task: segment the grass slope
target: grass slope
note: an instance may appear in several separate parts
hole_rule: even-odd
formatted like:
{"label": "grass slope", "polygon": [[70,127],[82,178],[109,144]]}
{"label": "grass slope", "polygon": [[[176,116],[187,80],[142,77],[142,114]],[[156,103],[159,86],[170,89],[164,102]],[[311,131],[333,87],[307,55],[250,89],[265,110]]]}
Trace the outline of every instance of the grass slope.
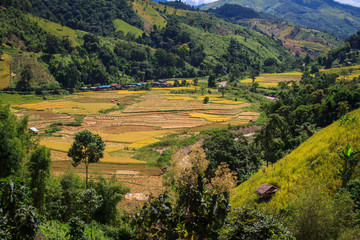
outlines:
{"label": "grass slope", "polygon": [[[338,121],[323,129],[315,134],[291,153],[274,164],[258,172],[231,192],[231,205],[234,207],[249,205],[265,209],[278,209],[294,202],[301,195],[313,188],[322,191],[331,195],[341,186],[341,180],[337,175],[339,167],[341,169],[343,164],[338,157],[337,152],[339,148],[344,148],[348,142],[353,149],[360,148],[360,135],[356,134],[360,129],[360,108],[348,114],[352,117],[356,117],[356,120],[342,125]],[[268,183],[278,186],[280,189],[271,200],[265,203],[258,202],[258,195],[253,191],[263,183]]]}
{"label": "grass slope", "polygon": [[167,15],[172,15],[185,16],[188,11],[180,9],[177,9],[157,3],[150,0],[136,0],[131,2],[133,8],[139,16],[143,19],[146,32],[150,32],[152,28],[152,25],[156,25],[158,27],[162,28],[166,26],[167,22],[166,18],[164,17],[167,13]]}
{"label": "grass slope", "polygon": [[0,90],[5,88],[9,86],[10,84],[10,71],[11,59],[9,55],[5,54],[3,54],[1,58],[5,59],[3,60],[5,61],[0,61]]}
{"label": "grass slope", "polygon": [[84,31],[76,30],[73,29],[65,26],[61,26],[60,24],[46,20],[42,18],[29,15],[30,19],[37,23],[42,29],[51,34],[59,38],[68,37],[71,42],[74,46],[80,46],[79,40],[78,37],[79,34],[84,34],[85,32]]}
{"label": "grass slope", "polygon": [[125,35],[129,33],[129,32],[134,33],[136,38],[141,36],[143,33],[143,31],[131,25],[120,19],[115,19],[113,22],[115,26],[117,32],[118,31],[123,31]]}

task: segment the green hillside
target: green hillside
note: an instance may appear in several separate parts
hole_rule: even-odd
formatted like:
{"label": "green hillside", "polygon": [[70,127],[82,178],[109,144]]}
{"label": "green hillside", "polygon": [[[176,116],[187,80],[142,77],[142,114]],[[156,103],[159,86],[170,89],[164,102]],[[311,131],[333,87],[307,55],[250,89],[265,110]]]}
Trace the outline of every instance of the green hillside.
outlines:
{"label": "green hillside", "polygon": [[69,38],[69,39],[73,45],[74,46],[80,46],[79,37],[81,35],[85,34],[86,32],[78,30],[75,30],[57,23],[46,20],[42,18],[29,15],[29,18],[38,24],[42,29],[51,34],[59,38]]}
{"label": "green hillside", "polygon": [[[321,130],[315,134],[295,150],[274,164],[261,170],[236,188],[231,193],[231,203],[233,207],[248,205],[264,209],[279,209],[295,202],[302,195],[308,192],[312,189],[332,195],[336,192],[341,185],[341,180],[338,176],[339,170],[343,168],[344,163],[340,159],[338,155],[338,149],[345,148],[348,142],[353,149],[360,148],[360,134],[354,134],[360,131],[360,108],[347,115],[351,118],[355,117],[354,121],[348,121],[343,124],[338,121]],[[268,183],[273,185],[279,187],[279,191],[267,202],[262,202],[258,201],[259,197],[254,191],[263,183]]]}
{"label": "green hillside", "polygon": [[235,4],[251,8],[260,12],[264,12],[285,20],[291,21],[302,26],[331,32],[343,38],[347,37],[356,32],[360,27],[360,8],[353,7],[348,5],[343,5],[331,0],[314,0],[310,1],[290,0],[221,0],[216,2],[205,5],[201,9],[217,8],[225,4]]}
{"label": "green hillside", "polygon": [[113,22],[115,26],[117,32],[118,31],[122,31],[126,36],[128,33],[132,33],[136,36],[134,37],[139,37],[145,32],[133,26],[120,19],[115,19]]}

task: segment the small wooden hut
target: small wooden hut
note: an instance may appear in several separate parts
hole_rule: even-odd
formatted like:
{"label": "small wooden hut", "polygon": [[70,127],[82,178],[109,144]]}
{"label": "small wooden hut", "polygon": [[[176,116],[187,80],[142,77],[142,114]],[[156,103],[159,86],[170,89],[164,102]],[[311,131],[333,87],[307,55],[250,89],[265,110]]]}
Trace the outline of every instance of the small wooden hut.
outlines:
{"label": "small wooden hut", "polygon": [[270,184],[264,183],[255,190],[255,191],[260,197],[260,198],[265,200],[270,199],[272,195],[276,193],[278,190],[278,188]]}

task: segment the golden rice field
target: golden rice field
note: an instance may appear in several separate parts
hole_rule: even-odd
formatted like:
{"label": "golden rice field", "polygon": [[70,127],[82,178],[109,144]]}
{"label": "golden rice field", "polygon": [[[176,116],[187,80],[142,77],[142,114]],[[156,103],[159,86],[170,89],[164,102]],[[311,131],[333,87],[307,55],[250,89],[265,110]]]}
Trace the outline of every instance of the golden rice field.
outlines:
{"label": "golden rice field", "polygon": [[[115,146],[111,147],[105,147],[104,156],[105,157],[100,160],[100,162],[105,163],[127,164],[146,164],[146,162],[135,159],[128,157],[114,157],[110,155],[111,152],[123,150],[124,146],[113,147]],[[70,149],[71,145],[70,141],[72,140],[68,139],[69,143],[60,142],[65,140],[64,139],[54,138],[43,138],[45,139],[41,139],[40,144],[45,146],[53,150],[62,152],[66,152]],[[65,158],[62,160],[66,160]]]}
{"label": "golden rice field", "polygon": [[[288,72],[286,73],[280,73],[266,74],[262,74],[255,79],[255,82],[259,83],[260,86],[265,87],[277,87],[279,82],[292,81],[300,81],[302,73],[300,72]],[[241,80],[241,83],[247,84],[251,84],[253,79],[249,78],[247,79]]]}
{"label": "golden rice field", "polygon": [[101,132],[94,132],[100,135],[105,141],[115,142],[124,143],[133,143],[137,142],[151,139],[155,137],[160,137],[170,133],[172,131],[166,130],[159,130],[155,131],[145,131],[133,132],[129,132],[118,134],[109,134]]}
{"label": "golden rice field", "polygon": [[232,118],[222,116],[220,115],[216,115],[201,113],[190,113],[190,116],[194,118],[202,118],[212,122],[222,122],[230,120]]}
{"label": "golden rice field", "polygon": [[133,148],[138,149],[142,147],[146,146],[150,144],[155,143],[161,140],[153,138],[152,138],[151,139],[147,139],[138,141],[133,143],[129,145],[128,144],[128,148],[133,149]]}
{"label": "golden rice field", "polygon": [[5,61],[0,61],[0,90],[5,88],[9,86],[10,84],[10,69],[11,59],[9,55],[7,54],[3,54],[2,57],[4,60]]}

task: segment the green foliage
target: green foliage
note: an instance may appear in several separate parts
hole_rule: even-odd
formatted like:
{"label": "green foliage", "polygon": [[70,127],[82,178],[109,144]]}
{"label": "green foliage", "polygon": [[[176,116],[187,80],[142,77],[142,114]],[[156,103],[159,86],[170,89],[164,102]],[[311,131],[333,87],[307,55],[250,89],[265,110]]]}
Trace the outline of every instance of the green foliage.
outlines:
{"label": "green foliage", "polygon": [[324,239],[336,239],[344,228],[349,227],[353,224],[354,217],[352,210],[352,202],[348,195],[349,194],[338,194],[333,200],[324,194],[314,189],[310,189],[307,193],[298,199],[296,205],[296,210],[293,216],[289,219],[291,228],[296,239],[307,239],[311,240]]}
{"label": "green foliage", "polygon": [[346,188],[348,192],[349,192],[351,197],[354,202],[354,206],[355,210],[359,210],[360,208],[360,179],[356,178],[358,179],[351,180],[347,183]]}
{"label": "green foliage", "polygon": [[99,109],[99,113],[106,114],[110,112],[122,110],[125,108],[125,105],[118,105],[118,106],[106,109],[100,110]]}
{"label": "green foliage", "polygon": [[60,123],[52,123],[52,125],[51,123],[45,131],[45,133],[50,134],[54,133],[58,131],[61,131],[61,126],[64,124]]}
{"label": "green foliage", "polygon": [[123,199],[125,194],[130,190],[121,183],[117,181],[115,177],[111,178],[112,179],[107,180],[103,177],[99,177],[99,178],[96,182],[92,181],[90,182],[90,186],[93,187],[97,194],[102,197],[102,202],[94,212],[94,218],[98,223],[105,224],[115,224],[118,219],[119,211],[118,213],[117,207],[118,203]]}
{"label": "green foliage", "polygon": [[85,240],[87,239],[84,232],[85,228],[85,226],[84,222],[77,217],[74,217],[70,219],[70,225],[69,223],[70,228],[69,232],[65,235],[71,240]]}
{"label": "green foliage", "polygon": [[73,163],[72,163],[74,167],[78,166],[82,162],[84,162],[86,169],[86,189],[88,182],[88,166],[89,164],[98,162],[103,156],[103,152],[105,148],[105,144],[99,135],[91,133],[89,130],[84,130],[75,134],[73,146],[68,150],[68,156],[72,158]]}
{"label": "green foliage", "polygon": [[225,226],[222,234],[220,239],[227,239],[232,240],[238,239],[251,240],[255,239],[259,240],[276,239],[293,239],[291,233],[289,233],[281,222],[280,219],[275,216],[264,213],[244,207],[234,209],[232,217],[229,221]]}
{"label": "green foliage", "polygon": [[43,208],[46,188],[46,181],[50,175],[51,159],[51,155],[50,150],[44,146],[40,146],[32,152],[29,161],[28,166],[28,170],[30,174],[30,187],[32,191],[33,204],[39,211],[41,213],[43,212]]}
{"label": "green foliage", "polygon": [[[341,4],[335,1],[326,1],[320,0],[304,1],[290,0],[292,1],[279,0],[275,6],[273,1],[259,0],[240,0],[236,1],[222,1],[215,4],[207,5],[204,6],[200,9],[216,8],[227,3],[240,5],[243,6],[251,6],[251,8],[257,11],[271,14],[279,18],[294,22],[299,25],[320,30],[326,30],[334,33],[343,38],[347,37],[351,34],[357,31],[360,24],[359,15],[360,10],[358,8],[347,5]],[[347,17],[351,17],[353,21],[348,21]]]}
{"label": "green foliage", "polygon": [[30,139],[31,135],[28,131],[28,122],[27,117],[18,120],[16,116],[10,111],[10,107],[7,105],[0,104],[0,162],[1,166],[0,171],[0,177],[6,177],[12,174],[16,174],[21,167],[24,159],[26,155],[31,148],[33,143]]}
{"label": "green foliage", "polygon": [[[216,239],[218,236],[218,231],[223,225],[230,210],[230,206],[228,202],[229,196],[225,189],[229,189],[226,185],[230,184],[230,178],[227,182],[222,179],[223,175],[219,174],[217,180],[206,178],[204,173],[207,167],[208,162],[205,158],[205,155],[199,144],[194,144],[193,146],[180,149],[173,158],[174,164],[174,177],[176,184],[176,191],[177,195],[175,199],[166,194],[161,195],[156,199],[152,200],[149,204],[144,206],[140,212],[135,217],[131,223],[136,227],[138,238],[144,238],[183,239]],[[185,165],[184,160],[185,154],[187,155]]]}
{"label": "green foliage", "polygon": [[360,151],[356,150],[352,150],[352,149],[349,143],[348,142],[345,148],[345,149],[340,148],[338,151],[338,155],[342,161],[343,163],[343,168],[339,170],[339,176],[341,177],[342,181],[342,186],[345,187],[348,182],[353,174],[355,168],[360,160],[357,156],[360,152]]}
{"label": "green foliage", "polygon": [[209,97],[207,96],[203,99],[203,103],[206,104],[209,102]]}
{"label": "green foliage", "polygon": [[31,201],[30,194],[29,190],[20,179],[10,177],[5,179],[0,179],[0,237],[3,239],[33,239],[37,232],[38,227],[42,221],[35,208],[30,205]]}
{"label": "green foliage", "polygon": [[253,171],[257,170],[260,164],[259,149],[253,144],[249,144],[246,138],[241,134],[237,134],[226,129],[224,130],[213,131],[208,138],[205,139],[202,147],[206,153],[206,157],[210,162],[207,171],[208,176],[213,176],[220,163],[224,162],[228,164],[230,169],[234,171],[238,174],[238,178],[239,182],[246,180],[247,176]]}

